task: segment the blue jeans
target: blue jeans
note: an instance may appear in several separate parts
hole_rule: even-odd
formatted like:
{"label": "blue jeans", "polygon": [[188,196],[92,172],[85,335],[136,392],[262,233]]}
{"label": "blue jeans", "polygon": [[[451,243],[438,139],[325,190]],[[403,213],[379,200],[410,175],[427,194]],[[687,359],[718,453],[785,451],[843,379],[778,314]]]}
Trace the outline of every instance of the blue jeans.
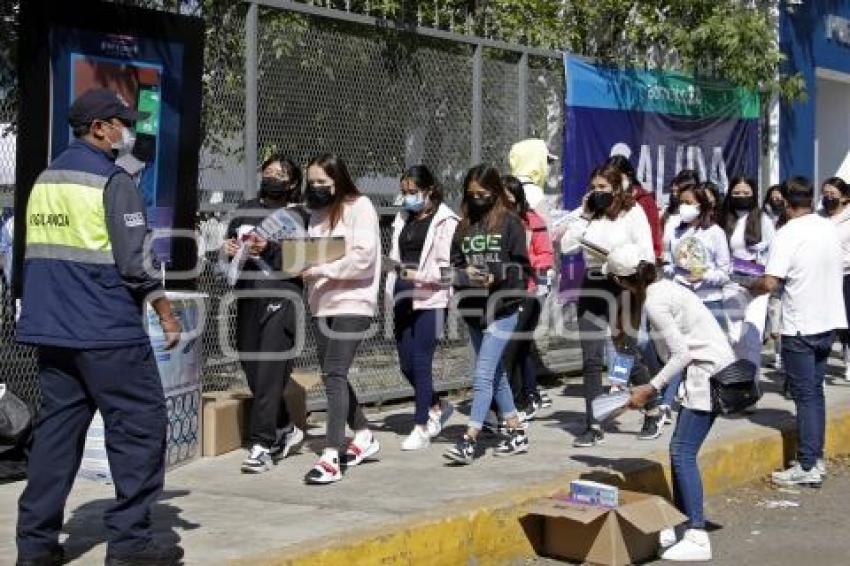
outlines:
{"label": "blue jeans", "polygon": [[445,309],[413,310],[412,300],[408,298],[399,298],[394,304],[394,330],[401,371],[414,389],[415,395],[415,407],[414,422],[418,425],[427,425],[430,408],[439,403],[439,398],[433,389],[432,371],[434,354],[444,318]]}
{"label": "blue jeans", "polygon": [[475,429],[481,429],[492,401],[495,401],[502,418],[509,419],[517,415],[508,376],[501,362],[504,350],[517,324],[518,315],[516,314],[495,320],[484,330],[474,325],[469,325],[470,338],[476,355],[473,380],[473,400],[468,427]]}
{"label": "blue jeans", "polygon": [[826,365],[834,338],[834,331],[811,335],[783,336],[781,341],[783,368],[788,378],[796,409],[798,437],[798,460],[804,470],[810,470],[823,455],[825,432],[825,404],[823,386]]}
{"label": "blue jeans", "polygon": [[705,529],[703,509],[703,486],[697,460],[697,455],[711,428],[716,417],[715,413],[694,410],[683,407],[679,413],[675,430],[671,439],[670,450],[674,503],[681,512],[688,516],[688,528]]}
{"label": "blue jeans", "polygon": [[682,372],[675,374],[665,387],[663,393],[661,404],[668,407],[672,407],[675,401],[675,398],[680,386],[682,379]]}

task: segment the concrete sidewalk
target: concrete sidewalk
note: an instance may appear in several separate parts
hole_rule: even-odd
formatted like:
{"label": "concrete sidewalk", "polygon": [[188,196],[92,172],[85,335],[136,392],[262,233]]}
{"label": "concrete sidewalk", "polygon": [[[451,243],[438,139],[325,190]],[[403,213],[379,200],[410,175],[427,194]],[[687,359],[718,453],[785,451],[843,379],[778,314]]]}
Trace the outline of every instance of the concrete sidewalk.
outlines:
{"label": "concrete sidewalk", "polygon": [[[346,564],[397,563],[461,564],[475,557],[482,563],[501,563],[534,552],[517,521],[527,500],[565,486],[570,478],[585,476],[619,483],[648,491],[667,493],[666,448],[672,428],[656,441],[637,441],[642,416],[627,412],[606,436],[606,445],[589,449],[573,449],[570,442],[583,428],[583,403],[578,386],[570,386],[570,397],[551,389],[555,405],[532,423],[530,454],[498,459],[490,453],[470,467],[447,466],[441,452],[463,432],[465,417],[457,412],[444,433],[428,450],[411,453],[400,452],[400,443],[411,427],[411,408],[369,415],[383,447],[378,461],[352,469],[342,482],[329,486],[305,486],[301,478],[314,462],[321,443],[321,428],[313,428],[305,448],[265,475],[247,476],[238,472],[244,451],[212,459],[203,459],[168,474],[164,496],[153,512],[157,536],[164,540],[179,540],[186,551],[186,564],[216,564],[243,558],[246,564],[266,563]],[[792,452],[793,405],[778,394],[782,379],[769,370],[764,375],[766,393],[756,413],[733,419],[719,419],[702,454],[707,492],[715,492],[751,480],[778,467]],[[112,499],[112,487],[80,479],[75,486],[66,511],[67,553],[78,564],[102,563],[106,545],[101,515]],[[850,402],[850,383],[843,380],[843,371],[833,359],[827,390],[830,424],[828,435],[831,452],[850,451],[850,413],[843,412]],[[0,564],[14,563],[14,533],[16,500],[23,487],[23,482],[0,486]],[[484,440],[494,446],[495,437]]]}

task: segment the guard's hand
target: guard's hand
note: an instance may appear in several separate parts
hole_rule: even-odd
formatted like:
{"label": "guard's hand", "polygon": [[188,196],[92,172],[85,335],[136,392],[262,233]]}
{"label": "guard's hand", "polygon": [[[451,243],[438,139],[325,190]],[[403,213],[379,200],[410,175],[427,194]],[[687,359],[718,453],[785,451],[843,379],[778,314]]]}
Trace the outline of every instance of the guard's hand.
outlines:
{"label": "guard's hand", "polygon": [[160,325],[163,331],[165,338],[164,350],[169,350],[175,347],[179,343],[182,329],[179,319],[176,317],[170,317],[172,318],[160,319]]}
{"label": "guard's hand", "polygon": [[240,246],[236,239],[234,238],[225,240],[224,245],[224,250],[226,255],[231,258],[235,256]]}
{"label": "guard's hand", "polygon": [[631,388],[631,393],[627,407],[634,409],[638,409],[646,405],[657,393],[656,389],[650,384],[646,384]]}

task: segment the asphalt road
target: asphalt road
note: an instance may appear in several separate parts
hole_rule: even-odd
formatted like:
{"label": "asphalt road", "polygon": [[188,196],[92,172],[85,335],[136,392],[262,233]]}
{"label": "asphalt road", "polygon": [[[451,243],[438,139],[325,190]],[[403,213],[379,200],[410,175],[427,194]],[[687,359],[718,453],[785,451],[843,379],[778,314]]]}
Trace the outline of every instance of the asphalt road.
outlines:
{"label": "asphalt road", "polygon": [[[711,536],[714,559],[710,564],[728,566],[842,566],[850,564],[850,537],[845,536],[850,508],[850,460],[830,461],[828,468],[829,476],[822,489],[816,490],[806,488],[789,490],[774,488],[765,481],[710,498],[706,505],[706,516],[713,525]],[[525,562],[530,566],[553,566],[564,562],[542,558]],[[651,564],[666,564],[658,559]]]}

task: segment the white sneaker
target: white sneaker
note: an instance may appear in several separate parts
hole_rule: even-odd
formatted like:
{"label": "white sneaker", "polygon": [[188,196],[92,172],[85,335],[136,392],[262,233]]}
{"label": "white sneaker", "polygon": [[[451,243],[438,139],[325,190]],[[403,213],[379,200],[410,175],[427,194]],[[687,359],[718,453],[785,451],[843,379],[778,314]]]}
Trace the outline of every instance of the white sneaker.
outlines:
{"label": "white sneaker", "polygon": [[776,354],[772,366],[774,370],[781,371],[783,367],[782,364],[782,360],[781,355]]}
{"label": "white sneaker", "polygon": [[293,425],[285,429],[279,429],[277,432],[277,439],[275,443],[269,450],[270,455],[275,463],[286,458],[292,451],[304,441],[304,431]]}
{"label": "white sneaker", "polygon": [[[827,476],[827,469],[825,460],[822,458],[817,459],[815,467],[824,480]],[[797,466],[798,462],[797,460],[792,460],[789,465],[791,467]]]}
{"label": "white sneaker", "polygon": [[252,474],[262,473],[270,470],[272,465],[272,459],[268,449],[260,445],[254,445],[251,449],[248,456],[244,459],[241,465],[241,470],[243,473]]}
{"label": "white sneaker", "polygon": [[675,545],[678,541],[675,529],[674,528],[665,529],[659,532],[659,544],[662,553],[669,548]]}
{"label": "white sneaker", "polygon": [[426,448],[430,445],[430,438],[429,433],[424,431],[418,426],[414,426],[414,428],[401,444],[401,449],[405,451],[411,451]]}
{"label": "white sneaker", "polygon": [[368,437],[364,434],[360,439],[355,434],[355,438],[350,441],[346,453],[343,458],[343,463],[348,467],[354,467],[369,459],[373,458],[380,450],[380,446],[378,440],[369,432]]}
{"label": "white sneaker", "polygon": [[710,541],[706,530],[689,529],[685,533],[681,541],[675,544],[662,553],[662,560],[682,562],[709,561],[712,559],[712,554]]}
{"label": "white sneaker", "polygon": [[427,425],[427,431],[431,438],[435,437],[441,433],[443,428],[454,412],[454,406],[449,402],[441,399],[440,404],[440,411],[429,411],[429,419]]}
{"label": "white sneaker", "polygon": [[800,485],[819,488],[822,484],[822,475],[815,466],[809,471],[804,471],[799,463],[796,463],[787,469],[779,472],[773,472],[772,476],[772,480],[776,485],[791,486],[795,486]]}

